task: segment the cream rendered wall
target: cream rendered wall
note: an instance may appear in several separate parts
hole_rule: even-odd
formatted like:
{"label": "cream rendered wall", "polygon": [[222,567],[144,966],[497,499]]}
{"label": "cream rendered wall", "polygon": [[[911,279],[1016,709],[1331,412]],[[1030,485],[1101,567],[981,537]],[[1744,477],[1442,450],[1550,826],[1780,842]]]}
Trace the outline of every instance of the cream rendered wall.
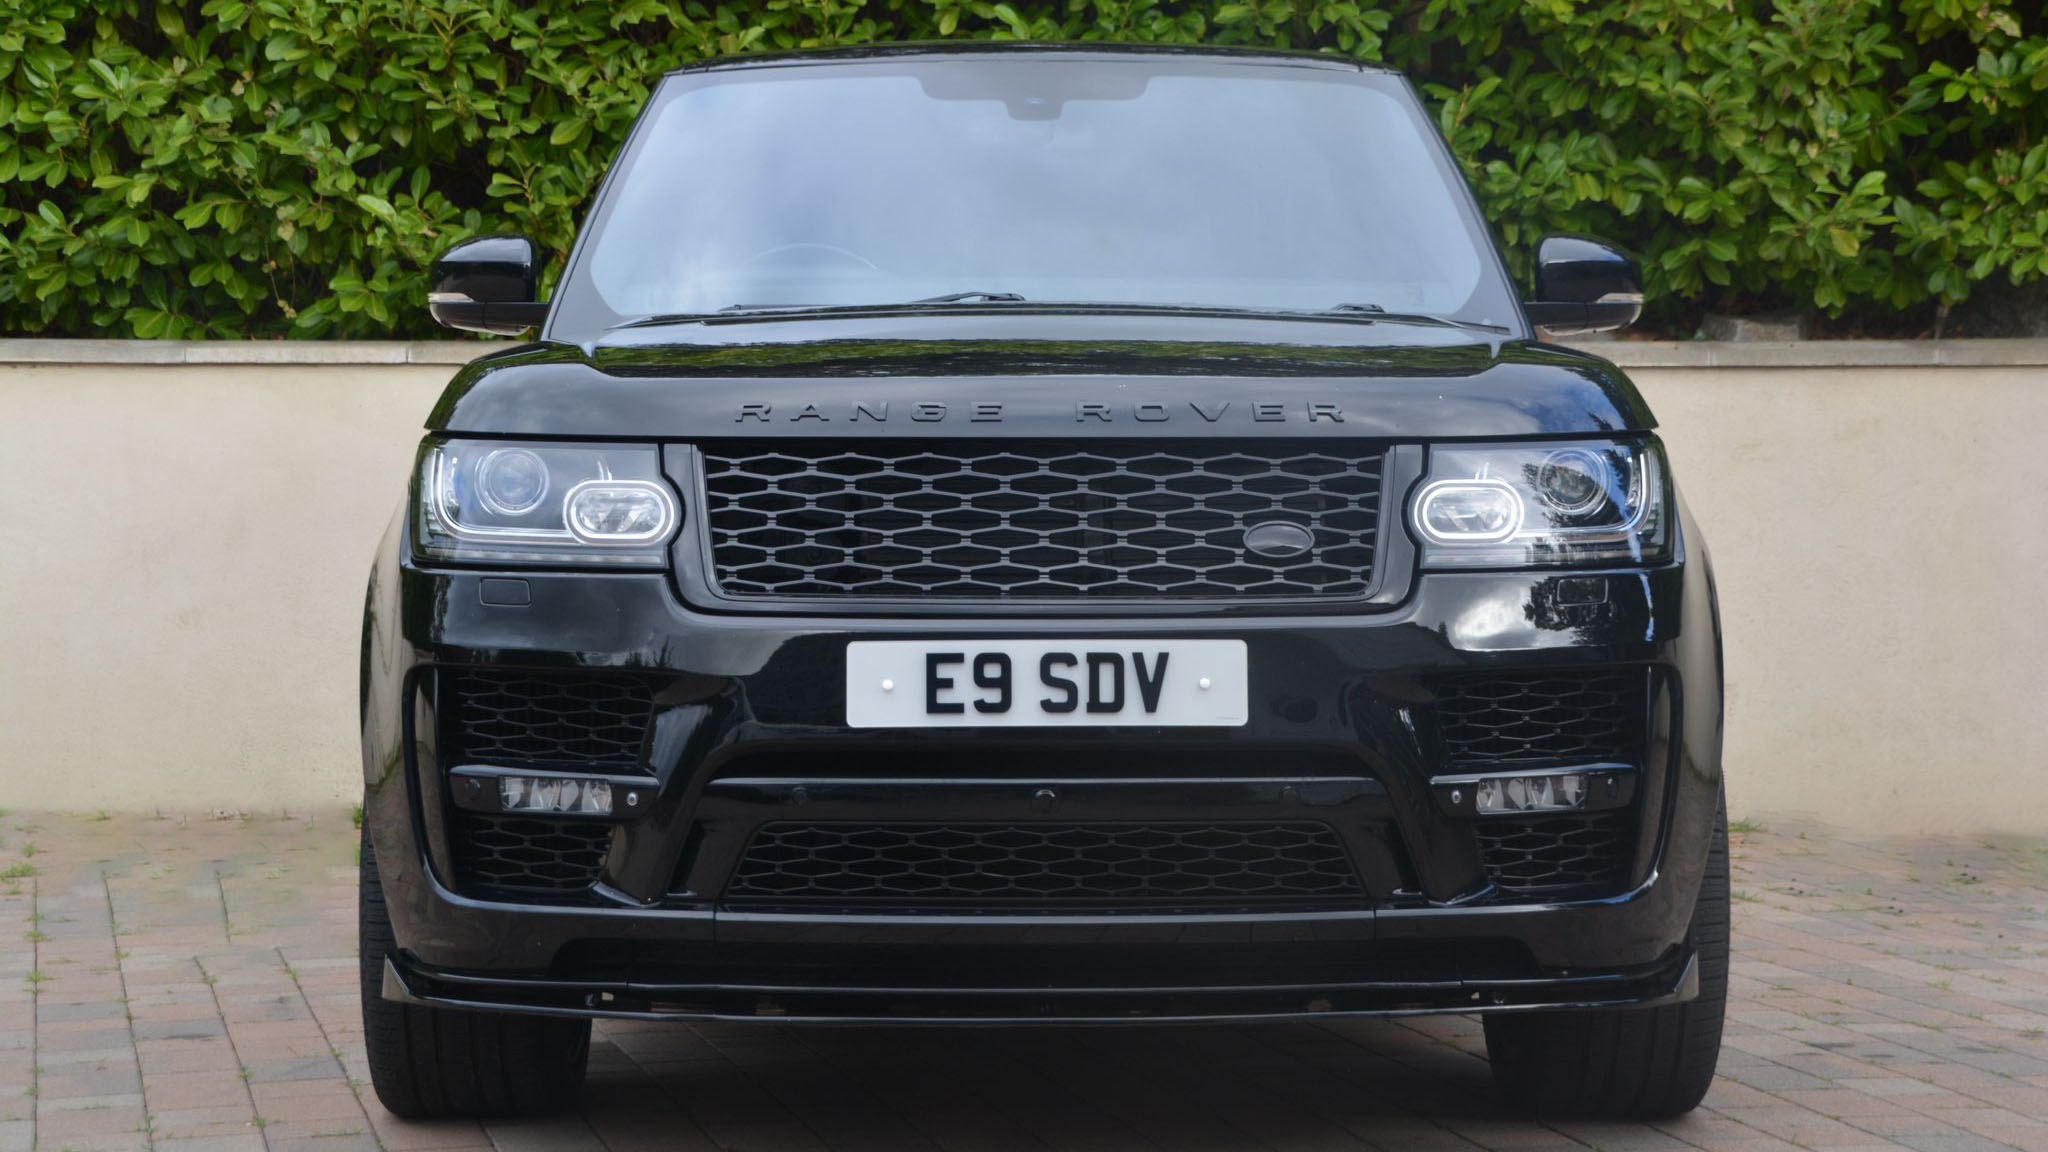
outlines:
{"label": "cream rendered wall", "polygon": [[260,810],[342,801],[361,790],[356,736],[357,650],[364,587],[374,547],[401,499],[423,417],[452,370],[446,366],[291,366],[0,366],[0,532],[0,805],[92,810],[211,807]]}
{"label": "cream rendered wall", "polygon": [[2048,423],[2048,367],[2018,366],[1813,369],[1632,369],[1631,374],[1656,412],[1685,497],[1708,535],[1721,593],[1729,684],[1725,762],[1735,814],[1807,814],[1833,824],[1877,831],[2007,831],[2048,832],[2048,542],[2048,456],[2041,448]]}
{"label": "cream rendered wall", "polygon": [[[0,807],[280,809],[345,802],[357,791],[356,655],[363,584],[373,547],[398,504],[424,415],[453,367],[393,363],[0,363],[0,743]],[[1727,759],[1736,816],[1803,815],[1867,831],[2048,831],[2048,753],[2037,733],[2048,706],[2048,477],[2038,445],[2048,422],[2048,368],[2006,367],[1633,367],[1631,372],[1659,415],[1684,494],[1709,534],[1722,590],[1730,672]]]}

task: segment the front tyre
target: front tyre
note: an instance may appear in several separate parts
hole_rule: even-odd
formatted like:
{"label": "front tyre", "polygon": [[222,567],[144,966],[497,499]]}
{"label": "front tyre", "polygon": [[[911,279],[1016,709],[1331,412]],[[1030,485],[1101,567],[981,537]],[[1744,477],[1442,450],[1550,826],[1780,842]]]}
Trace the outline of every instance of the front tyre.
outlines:
{"label": "front tyre", "polygon": [[359,951],[365,1043],[373,1087],[384,1107],[399,1118],[416,1119],[526,1115],[562,1109],[575,1101],[584,1075],[590,1040],[590,1023],[584,1020],[437,1009],[386,1001],[381,994],[384,964],[397,949],[367,828],[361,838],[359,880]]}
{"label": "front tyre", "polygon": [[1718,802],[1710,852],[1687,936],[1698,954],[1699,994],[1693,1001],[1650,1008],[1488,1015],[1483,1022],[1496,1090],[1520,1113],[1554,1117],[1651,1120],[1677,1116],[1698,1106],[1711,1084],[1718,1058],[1724,1017],[1729,961],[1730,882],[1724,797]]}

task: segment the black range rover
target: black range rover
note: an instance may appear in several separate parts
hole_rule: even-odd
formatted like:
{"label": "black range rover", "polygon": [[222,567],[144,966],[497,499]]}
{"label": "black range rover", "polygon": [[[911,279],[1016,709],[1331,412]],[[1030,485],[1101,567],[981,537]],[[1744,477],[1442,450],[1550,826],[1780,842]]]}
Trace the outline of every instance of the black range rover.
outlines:
{"label": "black range rover", "polygon": [[1724,1005],[1729,890],[1720,776],[1721,663],[1712,574],[1641,397],[1613,365],[1533,338],[1626,325],[1641,305],[1635,265],[1595,240],[1547,238],[1525,302],[1416,93],[1398,76],[1324,57],[1126,49],[946,47],[771,58],[687,68],[663,78],[595,199],[552,300],[541,303],[532,246],[504,235],[458,244],[437,264],[431,310],[449,326],[540,337],[463,368],[430,416],[408,503],[378,551],[363,628],[362,966],[368,1054],[380,1099],[406,1117],[537,1108],[582,1074],[592,1017],[946,1023],[1141,1022],[1478,1011],[1502,1093],[1531,1112],[1648,1117],[1692,1108],[1712,1079]]}

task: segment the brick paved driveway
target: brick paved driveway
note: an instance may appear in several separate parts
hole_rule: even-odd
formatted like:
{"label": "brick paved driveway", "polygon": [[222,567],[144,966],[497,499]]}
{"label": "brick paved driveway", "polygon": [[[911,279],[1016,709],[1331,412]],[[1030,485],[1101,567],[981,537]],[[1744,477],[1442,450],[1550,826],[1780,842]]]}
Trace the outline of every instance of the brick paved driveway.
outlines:
{"label": "brick paved driveway", "polygon": [[1470,1019],[1115,1030],[871,1031],[745,1026],[600,1025],[581,1115],[543,1123],[413,1126],[389,1118],[367,1091],[355,1001],[353,832],[346,812],[308,817],[94,817],[12,814],[0,820],[0,1149],[266,1150],[857,1148],[885,1149],[1792,1148],[2048,1148],[2048,841],[1874,841],[1775,829],[1736,836],[1737,960],[1723,1076],[1699,1113],[1669,1125],[1535,1125],[1504,1118],[1491,1106],[1477,1027]]}

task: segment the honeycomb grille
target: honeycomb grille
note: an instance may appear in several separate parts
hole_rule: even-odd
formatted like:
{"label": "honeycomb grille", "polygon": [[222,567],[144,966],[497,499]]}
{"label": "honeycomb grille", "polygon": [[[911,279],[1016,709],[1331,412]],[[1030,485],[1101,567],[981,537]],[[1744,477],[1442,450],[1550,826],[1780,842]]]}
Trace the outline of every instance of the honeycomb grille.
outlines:
{"label": "honeycomb grille", "polygon": [[473,896],[565,894],[587,890],[597,881],[609,847],[610,828],[605,824],[487,816],[463,812],[456,814],[452,837],[458,888]]}
{"label": "honeycomb grille", "polygon": [[1526,761],[1639,761],[1644,704],[1645,673],[1626,670],[1613,672],[1462,675],[1448,678],[1439,684],[1437,712],[1448,761],[1458,765]]}
{"label": "honeycomb grille", "polygon": [[[713,575],[723,594],[736,597],[946,597],[989,600],[1358,596],[1369,590],[1380,517],[1382,453],[1321,445],[1222,450],[1212,446],[1134,444],[945,446],[862,444],[857,452],[842,444],[705,445],[703,454]],[[1275,521],[1307,529],[1313,542],[1302,555],[1271,558],[1252,553],[1243,544],[1247,528]]]}
{"label": "honeycomb grille", "polygon": [[770,823],[757,830],[725,892],[728,900],[817,900],[870,902],[1025,903],[1224,901],[1287,901],[1361,897],[1362,889],[1343,846],[1329,826],[1317,823],[1057,824],[939,823],[898,824]]}
{"label": "honeycomb grille", "polygon": [[1513,894],[1611,894],[1623,885],[1633,853],[1633,820],[1628,812],[1614,811],[1584,814],[1556,815],[1526,820],[1482,820],[1475,824],[1486,875],[1494,885]]}
{"label": "honeycomb grille", "polygon": [[443,709],[450,718],[451,763],[533,764],[592,769],[632,769],[638,763],[642,741],[653,709],[653,687],[647,679],[628,675],[548,672],[476,668],[445,672]]}

